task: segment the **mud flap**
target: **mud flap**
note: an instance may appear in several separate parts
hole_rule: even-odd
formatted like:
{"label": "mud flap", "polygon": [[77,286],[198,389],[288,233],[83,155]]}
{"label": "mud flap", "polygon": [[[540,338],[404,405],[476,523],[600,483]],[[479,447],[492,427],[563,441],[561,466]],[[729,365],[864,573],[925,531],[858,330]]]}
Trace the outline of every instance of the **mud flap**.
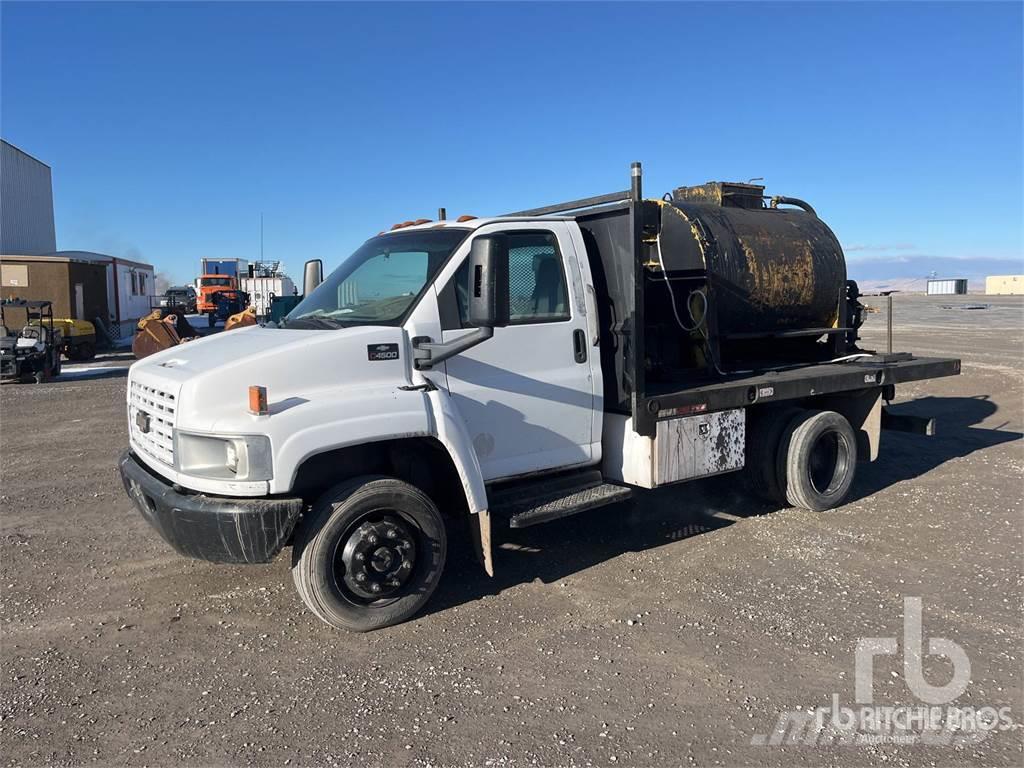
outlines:
{"label": "mud flap", "polygon": [[477,558],[483,566],[486,573],[490,576],[494,576],[491,536],[491,525],[490,514],[488,510],[481,510],[476,515],[478,526],[471,526],[475,547],[474,547]]}

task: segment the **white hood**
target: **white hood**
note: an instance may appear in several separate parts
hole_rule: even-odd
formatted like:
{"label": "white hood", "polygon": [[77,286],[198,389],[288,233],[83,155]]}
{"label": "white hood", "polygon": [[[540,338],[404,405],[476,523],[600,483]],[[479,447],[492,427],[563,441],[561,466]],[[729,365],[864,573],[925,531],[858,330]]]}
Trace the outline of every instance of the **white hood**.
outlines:
{"label": "white hood", "polygon": [[[381,387],[393,388],[409,381],[411,368],[403,329],[397,327],[371,326],[334,330],[304,330],[272,329],[256,326],[222,333],[179,345],[141,360],[131,367],[130,378],[175,394],[177,400],[176,427],[206,432],[244,432],[254,430],[255,418],[248,413],[248,388],[253,385],[266,386],[271,413],[285,407],[296,407],[322,389]],[[396,344],[398,359],[370,360],[369,349],[381,344]]]}

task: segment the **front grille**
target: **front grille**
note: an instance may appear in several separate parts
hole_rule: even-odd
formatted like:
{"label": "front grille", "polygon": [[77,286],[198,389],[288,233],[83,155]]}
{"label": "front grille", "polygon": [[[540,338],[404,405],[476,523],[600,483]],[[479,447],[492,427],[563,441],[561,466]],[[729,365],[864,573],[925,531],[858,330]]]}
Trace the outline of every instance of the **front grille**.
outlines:
{"label": "front grille", "polygon": [[174,460],[173,428],[176,402],[174,394],[131,380],[130,387],[129,416],[129,427],[132,444],[140,451],[152,458],[169,466],[173,466]]}

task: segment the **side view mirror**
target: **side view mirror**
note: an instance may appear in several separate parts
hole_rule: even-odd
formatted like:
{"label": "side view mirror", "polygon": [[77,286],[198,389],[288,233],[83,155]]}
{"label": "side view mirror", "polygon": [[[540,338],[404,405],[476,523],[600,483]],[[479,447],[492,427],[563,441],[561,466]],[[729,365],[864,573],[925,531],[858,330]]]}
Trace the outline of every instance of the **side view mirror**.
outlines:
{"label": "side view mirror", "polygon": [[469,260],[468,291],[469,295],[468,316],[469,325],[479,328],[505,327],[509,322],[509,270],[508,237],[502,234],[481,235],[473,240]]}
{"label": "side view mirror", "polygon": [[303,287],[304,295],[307,296],[323,281],[323,264],[321,259],[313,259],[305,262],[303,280]]}

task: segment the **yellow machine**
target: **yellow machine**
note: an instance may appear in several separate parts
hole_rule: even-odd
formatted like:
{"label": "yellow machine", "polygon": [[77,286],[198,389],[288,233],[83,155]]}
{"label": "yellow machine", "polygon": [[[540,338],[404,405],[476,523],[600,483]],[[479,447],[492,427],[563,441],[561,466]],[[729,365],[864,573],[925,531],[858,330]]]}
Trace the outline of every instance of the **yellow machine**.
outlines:
{"label": "yellow machine", "polygon": [[54,328],[62,332],[63,342],[61,348],[63,355],[70,360],[83,361],[93,359],[96,353],[96,334],[94,325],[88,321],[73,319],[55,319],[53,321]]}
{"label": "yellow machine", "polygon": [[257,324],[257,321],[254,306],[250,306],[241,312],[229,316],[225,322],[225,331],[241,327],[245,327]]}

